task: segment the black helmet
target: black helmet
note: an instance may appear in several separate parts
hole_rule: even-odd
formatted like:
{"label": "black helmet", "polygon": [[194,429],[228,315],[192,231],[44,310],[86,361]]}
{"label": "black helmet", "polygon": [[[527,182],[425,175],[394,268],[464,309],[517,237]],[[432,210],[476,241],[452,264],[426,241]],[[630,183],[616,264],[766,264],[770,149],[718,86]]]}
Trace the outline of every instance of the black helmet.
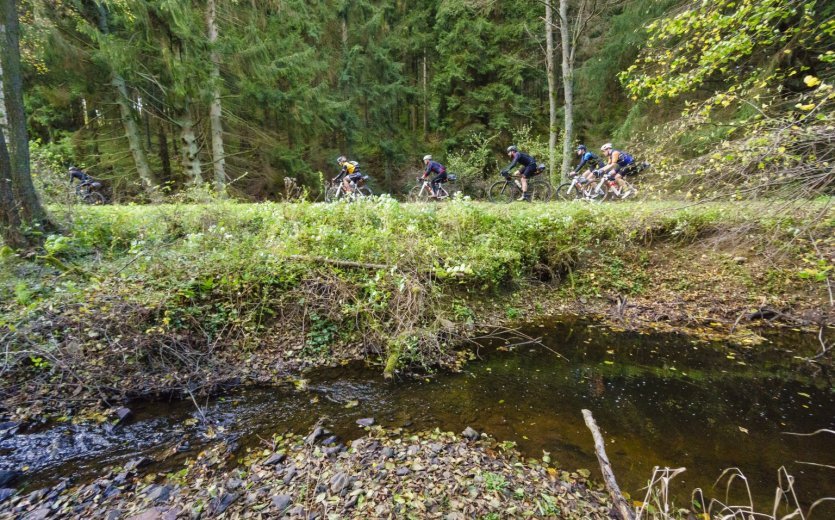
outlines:
{"label": "black helmet", "polygon": [[507,148],[507,153],[516,152],[518,151],[517,147],[514,145],[512,145]]}
{"label": "black helmet", "polygon": [[585,145],[583,144],[579,144],[577,148],[577,151],[586,151],[587,149]]}

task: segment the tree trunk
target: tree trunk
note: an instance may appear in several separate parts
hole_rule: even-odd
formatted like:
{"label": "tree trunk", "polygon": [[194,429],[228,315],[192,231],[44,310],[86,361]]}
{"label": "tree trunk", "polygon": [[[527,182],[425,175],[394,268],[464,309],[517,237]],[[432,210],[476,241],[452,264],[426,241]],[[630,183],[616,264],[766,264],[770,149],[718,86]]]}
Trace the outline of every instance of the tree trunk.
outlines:
{"label": "tree trunk", "polygon": [[571,152],[573,136],[573,66],[571,58],[570,31],[570,27],[568,23],[568,0],[560,0],[559,14],[560,20],[559,26],[560,30],[562,46],[562,69],[565,104],[564,113],[564,125],[562,173],[569,171],[571,161]]}
{"label": "tree trunk", "polygon": [[[120,108],[121,119],[139,177],[145,187],[153,187],[158,185],[158,180],[152,171],[143,148],[141,134],[132,113],[125,80],[117,71],[113,68],[111,82],[117,92],[117,102]],[[97,2],[99,31],[105,36],[109,34],[108,15],[106,7],[101,2]]]}
{"label": "tree trunk", "polygon": [[206,18],[209,42],[211,49],[211,67],[212,98],[210,106],[210,121],[214,178],[216,191],[220,194],[225,193],[226,180],[224,146],[221,120],[222,110],[220,95],[221,83],[219,67],[220,61],[216,48],[218,33],[216,19],[216,0],[208,0]]}
{"label": "tree trunk", "polygon": [[186,174],[194,185],[201,185],[204,181],[202,176],[197,139],[194,130],[194,123],[192,118],[190,109],[187,108],[182,119],[178,121],[180,128],[181,150],[181,157],[183,169]]}
{"label": "tree trunk", "polygon": [[167,135],[164,124],[159,124],[157,130],[159,143],[158,144],[159,148],[158,151],[161,163],[164,182],[168,182],[172,181],[172,175],[169,152],[168,145]]}
{"label": "tree trunk", "polygon": [[549,111],[549,175],[552,180],[555,180],[556,158],[557,120],[557,112],[555,64],[553,16],[553,10],[551,0],[546,0],[545,5],[546,9],[545,14],[546,48],[546,68],[548,87]]}
{"label": "tree trunk", "polygon": [[28,246],[27,239],[22,230],[22,223],[20,219],[19,207],[15,199],[11,172],[12,168],[11,160],[6,143],[5,133],[0,125],[0,235],[5,245],[16,249]]}
{"label": "tree trunk", "polygon": [[422,70],[423,82],[423,137],[425,141],[427,137],[429,125],[428,122],[428,90],[427,69],[428,71],[427,62],[427,56],[426,49],[424,49],[423,56]]}
{"label": "tree trunk", "polygon": [[26,225],[45,230],[53,230],[54,226],[49,220],[38,198],[31,178],[29,148],[23,99],[19,43],[19,26],[15,0],[0,0],[0,90],[3,103],[2,111],[4,116],[8,140],[3,131],[2,172],[0,180],[4,185],[0,198],[5,206],[0,216],[4,237],[8,234],[9,244],[24,245],[35,243],[24,235],[20,226]]}

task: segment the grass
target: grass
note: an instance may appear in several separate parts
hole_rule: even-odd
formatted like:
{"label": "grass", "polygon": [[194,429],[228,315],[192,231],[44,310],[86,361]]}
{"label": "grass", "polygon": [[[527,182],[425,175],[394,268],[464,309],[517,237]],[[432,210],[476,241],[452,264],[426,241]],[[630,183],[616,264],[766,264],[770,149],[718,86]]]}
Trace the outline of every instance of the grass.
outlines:
{"label": "grass", "polygon": [[[502,299],[538,279],[553,284],[552,298],[565,300],[619,294],[635,298],[654,296],[666,258],[650,254],[657,248],[685,249],[704,237],[737,234],[760,254],[778,240],[789,259],[811,258],[815,250],[798,228],[812,222],[804,213],[777,220],[756,206],[704,205],[678,210],[674,203],[497,205],[459,199],[446,204],[403,204],[386,197],[355,204],[284,203],[242,204],[227,202],[197,205],[109,206],[75,208],[72,213],[54,210],[70,231],[47,239],[44,253],[35,261],[7,254],[0,263],[0,334],[17,354],[7,358],[3,369],[17,376],[5,378],[0,388],[6,403],[22,403],[21,395],[46,407],[79,388],[88,399],[181,388],[200,390],[226,378],[275,378],[276,367],[363,357],[386,363],[388,372],[407,365],[453,365],[458,361],[453,348],[458,332],[480,321],[479,304]],[[792,289],[812,281],[795,278],[790,269],[774,265],[768,273],[771,286]],[[832,250],[832,217],[803,232],[823,237],[817,247]],[[730,265],[721,275],[751,285],[748,266]],[[525,314],[526,305],[505,303],[495,318],[514,319]],[[685,257],[680,278],[707,268],[704,261]],[[808,215],[820,209],[811,203]]]}

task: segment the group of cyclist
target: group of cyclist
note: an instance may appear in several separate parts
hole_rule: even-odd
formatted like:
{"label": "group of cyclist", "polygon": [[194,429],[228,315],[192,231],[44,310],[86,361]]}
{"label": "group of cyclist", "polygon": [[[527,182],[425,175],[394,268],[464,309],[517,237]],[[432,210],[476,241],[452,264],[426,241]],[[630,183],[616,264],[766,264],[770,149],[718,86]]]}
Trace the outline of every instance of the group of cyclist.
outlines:
{"label": "group of cyclist", "polygon": [[[577,147],[576,154],[581,159],[571,175],[580,175],[578,182],[584,185],[606,174],[609,180],[617,183],[627,197],[630,193],[623,178],[635,172],[638,165],[630,154],[613,148],[612,143],[606,143],[600,148],[605,160],[588,150],[582,143]],[[500,171],[502,176],[508,177],[513,167],[519,167],[515,173],[520,179],[521,196],[517,200],[530,201],[528,190],[528,180],[539,173],[538,163],[532,155],[520,151],[514,144],[505,149],[512,162]],[[432,155],[423,156],[424,170],[421,179],[426,180],[430,178],[431,198],[439,198],[439,185],[449,180],[446,167],[433,159]],[[355,184],[363,175],[359,170],[358,162],[348,160],[345,156],[339,156],[336,163],[342,168],[335,181],[342,181],[345,192],[350,194],[352,190],[351,184]],[[589,168],[583,173],[583,167]]]}

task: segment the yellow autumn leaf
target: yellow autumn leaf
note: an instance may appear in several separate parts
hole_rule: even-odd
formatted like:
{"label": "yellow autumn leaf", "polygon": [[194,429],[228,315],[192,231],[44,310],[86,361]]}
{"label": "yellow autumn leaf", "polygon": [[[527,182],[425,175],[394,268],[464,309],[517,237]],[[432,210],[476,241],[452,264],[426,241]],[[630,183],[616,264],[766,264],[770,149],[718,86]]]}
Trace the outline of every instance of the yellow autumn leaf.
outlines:
{"label": "yellow autumn leaf", "polygon": [[803,80],[806,85],[811,88],[816,86],[820,84],[821,80],[816,77],[811,75],[806,75]]}
{"label": "yellow autumn leaf", "polygon": [[795,105],[795,107],[801,110],[808,111],[812,110],[815,106],[813,103],[805,104],[801,104],[799,103]]}

